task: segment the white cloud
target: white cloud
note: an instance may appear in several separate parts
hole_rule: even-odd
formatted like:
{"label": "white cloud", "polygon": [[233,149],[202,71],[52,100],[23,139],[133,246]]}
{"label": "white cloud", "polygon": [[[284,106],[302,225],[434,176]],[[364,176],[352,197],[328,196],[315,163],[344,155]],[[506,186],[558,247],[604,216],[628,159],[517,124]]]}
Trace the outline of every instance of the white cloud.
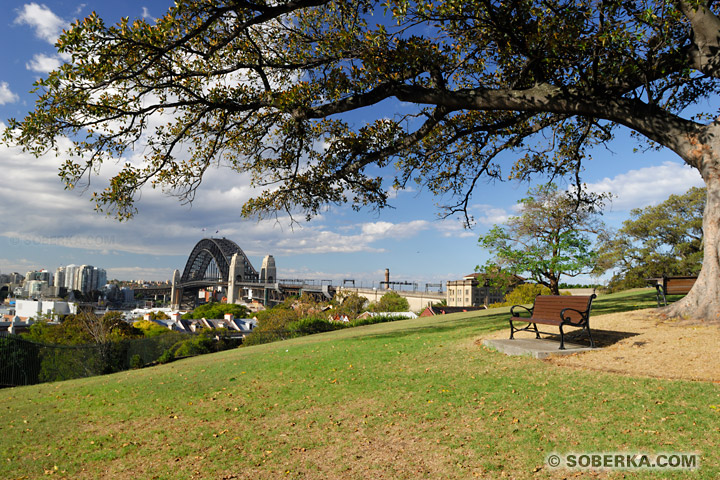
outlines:
{"label": "white cloud", "polygon": [[34,3],[25,4],[19,11],[14,23],[19,24],[27,25],[35,29],[36,36],[52,44],[54,44],[64,28],[68,27],[68,22],[62,19],[50,10],[47,6]]}
{"label": "white cloud", "polygon": [[401,240],[416,236],[420,232],[431,228],[432,223],[424,220],[417,220],[408,222],[397,223],[385,222],[373,222],[339,226],[332,230],[326,226],[314,223],[295,230],[291,234],[285,232],[275,239],[274,244],[277,252],[284,255],[297,254],[352,253],[362,252],[381,253],[386,251],[382,245],[375,245],[379,241],[388,239]]}
{"label": "white cloud", "polygon": [[405,238],[414,236],[419,232],[427,229],[431,226],[430,222],[423,220],[413,220],[415,221],[394,224],[389,222],[382,221],[362,224],[361,229],[363,235],[376,239],[389,238]]}
{"label": "white cloud", "polygon": [[483,214],[477,217],[478,222],[484,225],[493,225],[505,223],[511,215],[507,213],[506,209],[489,207],[483,211]]}
{"label": "white cloud", "polygon": [[156,23],[157,19],[151,15],[148,8],[146,7],[142,7],[142,18],[146,20],[150,20]]}
{"label": "white cloud", "polygon": [[661,165],[629,171],[611,178],[607,177],[597,182],[588,184],[588,190],[596,192],[609,192],[617,196],[612,202],[612,210],[629,210],[633,208],[641,208],[662,202],[672,194],[680,194],[684,193],[693,186],[704,186],[704,183],[698,171],[690,166],[670,161],[664,161]]}
{"label": "white cloud", "polygon": [[438,230],[444,238],[465,238],[476,237],[478,234],[474,231],[465,227],[463,219],[458,218],[449,218],[441,221]]}
{"label": "white cloud", "polygon": [[62,64],[62,60],[57,56],[50,56],[43,54],[35,54],[32,60],[26,64],[26,68],[29,70],[40,73],[48,73],[59,68]]}
{"label": "white cloud", "polygon": [[[493,206],[494,205],[482,204],[476,204],[471,207],[471,212],[476,222],[481,225],[487,226],[491,226],[505,223],[512,214],[508,213],[506,209]],[[515,206],[512,207],[514,210]]]}
{"label": "white cloud", "polygon": [[29,271],[36,270],[41,267],[35,262],[31,260],[23,258],[12,259],[4,258],[0,258],[0,265],[2,265],[2,269],[0,273],[9,273],[16,272],[25,275]]}
{"label": "white cloud", "polygon": [[19,96],[11,91],[7,82],[0,82],[0,105],[11,103],[19,101]]}

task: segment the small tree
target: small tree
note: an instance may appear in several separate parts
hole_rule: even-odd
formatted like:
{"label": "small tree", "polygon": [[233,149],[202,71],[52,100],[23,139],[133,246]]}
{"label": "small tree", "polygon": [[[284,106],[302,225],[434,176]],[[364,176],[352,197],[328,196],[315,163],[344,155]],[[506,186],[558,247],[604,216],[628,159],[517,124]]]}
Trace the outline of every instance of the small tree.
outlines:
{"label": "small tree", "polygon": [[367,298],[360,296],[356,291],[343,296],[340,300],[340,304],[338,307],[338,313],[346,315],[353,320],[364,311],[368,302]]}
{"label": "small tree", "polygon": [[305,292],[298,298],[290,300],[289,305],[297,314],[299,318],[302,318],[312,314],[316,314],[324,308],[325,304],[319,302],[311,295]]}
{"label": "small tree", "polygon": [[153,337],[171,332],[171,330],[159,324],[149,320],[141,320],[133,322],[133,327],[137,329],[142,332],[145,337]]}
{"label": "small tree", "polygon": [[495,225],[488,234],[480,237],[479,244],[490,251],[495,256],[481,269],[489,273],[501,271],[514,275],[527,275],[538,284],[547,286],[555,296],[559,294],[559,284],[562,276],[574,276],[591,273],[595,267],[596,253],[592,250],[589,235],[599,233],[605,228],[598,218],[609,194],[598,195],[580,192],[559,192],[554,184],[548,183],[530,190],[527,197],[519,201],[521,214],[510,218],[505,226]]}
{"label": "small tree", "polygon": [[647,278],[654,278],[664,275],[698,275],[702,266],[703,258],[703,214],[706,204],[706,189],[693,187],[683,195],[672,195],[661,204],[631,211],[630,217],[617,232],[607,233],[600,236],[599,254],[596,272],[600,274],[611,270],[615,273],[610,281],[610,288],[614,290],[645,286]]}
{"label": "small tree", "polygon": [[291,335],[288,328],[290,324],[299,320],[300,317],[296,311],[286,305],[279,305],[267,310],[263,311],[257,313],[258,326],[244,339],[244,345],[252,345],[270,342],[287,338]]}
{"label": "small tree", "polygon": [[99,317],[91,312],[82,312],[75,316],[76,318],[95,343],[102,344],[107,344],[111,342],[127,338],[132,338],[142,336],[142,332],[136,329],[131,325],[125,321],[121,312],[114,311],[108,312]]}
{"label": "small tree", "polygon": [[405,312],[409,310],[409,303],[406,298],[403,297],[396,292],[392,291],[389,291],[383,295],[378,302],[371,305],[372,312]]}
{"label": "small tree", "polygon": [[169,320],[170,318],[165,312],[159,311],[152,311],[154,312],[150,312],[150,320]]}

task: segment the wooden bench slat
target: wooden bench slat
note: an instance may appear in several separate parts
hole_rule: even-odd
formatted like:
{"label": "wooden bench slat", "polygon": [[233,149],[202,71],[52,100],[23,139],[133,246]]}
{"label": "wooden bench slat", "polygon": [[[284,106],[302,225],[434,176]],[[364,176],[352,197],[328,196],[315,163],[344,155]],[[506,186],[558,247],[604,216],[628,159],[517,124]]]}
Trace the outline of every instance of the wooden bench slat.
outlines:
{"label": "wooden bench slat", "polygon": [[[533,317],[540,319],[552,320],[556,318],[559,323],[561,320],[561,314],[562,310],[569,308],[582,311],[588,310],[589,300],[589,296],[563,296],[569,298],[557,299],[557,296],[538,296],[535,300],[535,304],[533,310]],[[577,322],[582,320],[582,314],[572,311],[566,312],[573,322]]]}
{"label": "wooden bench slat", "polygon": [[676,295],[689,293],[698,278],[695,276],[690,276],[670,277],[664,276],[660,279],[655,280],[656,293],[658,306],[659,308],[662,300],[663,304],[667,305],[666,295]]}
{"label": "wooden bench slat", "polygon": [[674,280],[668,279],[668,281],[665,288],[666,294],[687,294],[692,288],[696,282],[696,278],[691,279],[676,279]]}

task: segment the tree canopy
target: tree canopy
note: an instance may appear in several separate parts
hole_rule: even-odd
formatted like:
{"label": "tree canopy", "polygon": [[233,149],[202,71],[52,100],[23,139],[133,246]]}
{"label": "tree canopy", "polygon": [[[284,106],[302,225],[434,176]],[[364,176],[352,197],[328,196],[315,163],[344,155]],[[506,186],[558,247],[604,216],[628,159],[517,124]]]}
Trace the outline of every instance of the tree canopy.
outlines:
{"label": "tree canopy", "polygon": [[246,318],[249,312],[247,308],[242,305],[211,302],[197,307],[194,310],[183,315],[183,319],[199,319],[203,318],[210,319],[219,319],[223,318],[225,314],[233,314],[234,318]]}
{"label": "tree canopy", "polygon": [[410,308],[408,300],[404,297],[394,291],[390,290],[385,293],[378,301],[371,303],[369,310],[379,313],[388,312],[408,312]]}
{"label": "tree canopy", "polygon": [[601,273],[613,270],[613,276],[610,281],[610,288],[617,289],[646,286],[648,278],[678,275],[696,275],[700,272],[703,256],[702,242],[703,238],[702,219],[706,203],[706,189],[693,187],[683,195],[672,195],[660,204],[642,209],[633,209],[630,217],[617,232],[608,232],[601,237],[597,271]]}
{"label": "tree canopy", "polygon": [[598,218],[607,195],[582,194],[580,202],[575,193],[558,191],[554,184],[544,184],[528,191],[528,197],[519,200],[520,212],[518,216],[510,217],[505,225],[496,225],[478,240],[480,245],[491,252],[494,256],[483,269],[486,273],[501,271],[514,276],[520,275],[527,276],[535,282],[546,287],[555,295],[559,295],[559,284],[563,276],[574,277],[594,271],[597,254],[593,249],[591,235],[600,233],[605,227]]}
{"label": "tree canopy", "polygon": [[67,345],[80,345],[93,343],[102,344],[108,344],[114,341],[142,336],[142,332],[134,328],[122,319],[122,313],[115,311],[111,311],[99,316],[89,312],[82,312],[76,315],[72,314],[65,317],[60,324],[50,324],[43,320],[37,322],[32,325],[27,333],[22,336],[27,339],[39,343]]}
{"label": "tree canopy", "polygon": [[[246,214],[268,215],[281,210],[312,216],[327,204],[349,203],[355,207],[386,207],[390,190],[420,184],[443,199],[444,214],[461,213],[471,223],[467,208],[476,186],[483,178],[528,179],[539,173],[581,184],[582,162],[591,146],[611,140],[617,126],[624,126],[655,145],[669,148],[701,173],[708,186],[709,207],[704,221],[715,224],[720,215],[720,134],[715,112],[704,102],[717,96],[720,59],[720,24],[715,3],[692,0],[661,1],[581,0],[521,1],[429,0],[281,0],[277,2],[220,0],[177,0],[157,22],[124,19],[111,26],[94,14],[76,23],[60,37],[57,47],[71,60],[38,82],[38,100],[34,111],[21,121],[10,120],[5,139],[37,154],[72,143],[59,172],[69,189],[86,181],[108,160],[121,158],[122,168],[93,197],[98,208],[125,218],[135,213],[134,200],[143,186],[151,185],[191,201],[208,167],[219,165],[247,175],[259,193],[243,207]],[[690,295],[670,308],[673,313],[706,317],[717,314],[720,295],[720,231],[705,227],[704,271]],[[386,182],[384,166],[394,169],[394,177]]]}

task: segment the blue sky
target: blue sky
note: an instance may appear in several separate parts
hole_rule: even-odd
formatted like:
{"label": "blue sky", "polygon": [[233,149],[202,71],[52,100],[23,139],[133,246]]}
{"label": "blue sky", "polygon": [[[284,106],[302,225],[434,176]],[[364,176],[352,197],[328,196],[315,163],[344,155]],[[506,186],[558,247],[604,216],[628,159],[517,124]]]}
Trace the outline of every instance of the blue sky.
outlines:
{"label": "blue sky", "polygon": [[[528,185],[508,182],[482,184],[474,194],[471,211],[478,223],[473,230],[464,230],[459,219],[438,220],[436,204],[443,202],[424,191],[402,191],[390,202],[394,208],[377,213],[372,211],[354,212],[347,207],[331,208],[312,221],[291,227],[285,218],[260,222],[241,218],[239,209],[250,193],[244,178],[219,169],[210,172],[192,206],[182,205],[175,199],[153,190],[143,191],[138,214],[133,220],[121,223],[94,212],[87,193],[65,191],[57,174],[61,160],[52,155],[37,158],[5,146],[0,146],[0,272],[5,273],[76,264],[90,264],[107,269],[109,279],[169,280],[175,267],[181,271],[194,244],[204,236],[224,236],[237,242],[258,270],[264,254],[275,255],[279,278],[331,279],[337,284],[348,278],[368,286],[382,280],[385,267],[391,270],[391,280],[423,283],[458,279],[489,258],[477,245],[477,237],[514,213],[515,203],[527,193]],[[58,0],[38,3],[3,0],[0,37],[0,129],[10,117],[21,118],[33,107],[32,83],[63,61],[52,46],[63,28],[94,10],[108,23],[114,23],[122,17],[160,17],[171,3],[126,1],[76,3]],[[617,196],[604,215],[605,223],[618,227],[628,217],[630,209],[658,203],[674,193],[682,193],[692,186],[703,186],[699,174],[688,167],[670,151],[633,152],[634,142],[625,131],[609,148],[596,149],[585,166],[584,181],[597,192],[611,192]]]}

